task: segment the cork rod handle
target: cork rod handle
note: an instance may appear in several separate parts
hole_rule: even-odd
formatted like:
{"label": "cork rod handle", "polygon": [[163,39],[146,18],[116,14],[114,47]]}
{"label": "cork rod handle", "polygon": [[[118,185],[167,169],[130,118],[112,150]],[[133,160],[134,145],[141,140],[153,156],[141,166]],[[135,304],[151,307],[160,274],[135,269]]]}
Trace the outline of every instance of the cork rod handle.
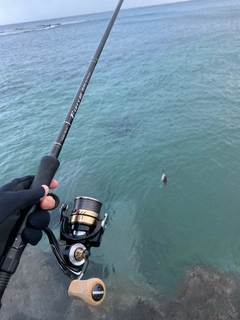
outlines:
{"label": "cork rod handle", "polygon": [[93,279],[83,280],[73,280],[70,285],[68,290],[68,294],[71,298],[76,299],[80,299],[84,301],[88,304],[92,306],[97,306],[101,304],[105,298],[106,294],[106,288],[102,280],[101,280],[97,278],[91,278]]}

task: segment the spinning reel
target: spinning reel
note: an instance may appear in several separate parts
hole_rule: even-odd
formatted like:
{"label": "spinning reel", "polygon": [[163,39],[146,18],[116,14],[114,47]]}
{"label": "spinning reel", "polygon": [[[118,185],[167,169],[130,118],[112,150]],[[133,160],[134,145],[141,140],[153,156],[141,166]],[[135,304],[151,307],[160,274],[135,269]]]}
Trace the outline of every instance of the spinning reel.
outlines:
{"label": "spinning reel", "polygon": [[102,204],[99,200],[93,198],[80,196],[74,199],[74,206],[72,212],[68,214],[68,207],[66,204],[62,204],[60,208],[60,237],[58,242],[51,229],[47,228],[44,231],[48,237],[52,250],[63,273],[73,280],[70,285],[68,291],[69,296],[75,299],[81,299],[93,306],[99,305],[105,299],[106,289],[104,284],[101,279],[94,278],[80,281],[87,269],[89,261],[91,247],[98,247],[100,246],[103,234],[106,227],[107,217],[106,213],[101,221],[100,218],[100,211]]}

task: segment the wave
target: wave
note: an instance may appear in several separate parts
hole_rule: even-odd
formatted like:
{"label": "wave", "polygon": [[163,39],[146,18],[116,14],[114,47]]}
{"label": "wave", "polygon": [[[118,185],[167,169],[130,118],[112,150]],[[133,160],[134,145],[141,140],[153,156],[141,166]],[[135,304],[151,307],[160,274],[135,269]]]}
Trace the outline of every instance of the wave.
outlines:
{"label": "wave", "polygon": [[81,21],[77,20],[75,21],[70,21],[62,22],[61,25],[64,25],[77,24],[86,22],[88,20],[79,20]]}
{"label": "wave", "polygon": [[0,36],[5,36],[14,35],[22,33],[27,33],[31,32],[42,31],[58,27],[68,25],[82,23],[86,21],[87,20],[77,20],[75,21],[68,21],[60,23],[48,24],[43,24],[35,26],[30,25],[22,27],[17,28],[7,29],[0,31]]}

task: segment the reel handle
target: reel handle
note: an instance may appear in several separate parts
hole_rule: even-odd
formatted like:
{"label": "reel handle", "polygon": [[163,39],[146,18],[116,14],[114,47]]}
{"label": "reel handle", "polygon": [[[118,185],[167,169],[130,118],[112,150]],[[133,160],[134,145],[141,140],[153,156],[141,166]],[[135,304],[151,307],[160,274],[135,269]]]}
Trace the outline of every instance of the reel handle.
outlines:
{"label": "reel handle", "polygon": [[73,280],[70,285],[68,290],[68,294],[71,298],[79,300],[80,299],[84,301],[88,304],[92,306],[97,306],[101,304],[105,298],[106,294],[106,289],[105,285],[102,280],[101,280],[97,278],[91,278],[93,279],[83,280]]}

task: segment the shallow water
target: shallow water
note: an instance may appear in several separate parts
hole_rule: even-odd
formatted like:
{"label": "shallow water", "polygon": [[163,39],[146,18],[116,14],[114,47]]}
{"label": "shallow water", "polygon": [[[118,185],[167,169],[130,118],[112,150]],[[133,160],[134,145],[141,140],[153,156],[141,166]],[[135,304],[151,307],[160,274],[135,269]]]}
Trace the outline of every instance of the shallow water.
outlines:
{"label": "shallow water", "polygon": [[[85,319],[113,317],[117,307],[128,312],[123,316],[130,319],[139,306],[136,302],[139,297],[159,319],[164,301],[173,297],[187,269],[197,265],[214,267],[216,271],[239,273],[240,217],[239,213],[240,175],[238,165],[240,153],[239,126],[240,117],[239,104],[240,100],[239,3],[232,1],[196,1],[121,11],[97,67],[60,156],[61,165],[56,175],[60,183],[57,193],[63,202],[71,203],[76,195],[94,196],[103,202],[102,214],[108,212],[110,218],[101,247],[93,250],[88,276],[102,277],[108,288],[107,300],[97,311],[70,301],[66,292],[69,281],[60,272],[45,238],[36,248],[29,248],[4,298],[4,319],[77,319],[76,312],[85,310]],[[1,123],[0,160],[2,168],[1,184],[17,176],[35,173],[41,157],[49,153],[112,13],[90,15],[0,27],[1,76],[0,81],[0,115]],[[51,225],[57,235],[58,213],[53,211]],[[169,179],[165,186],[160,182],[163,170]],[[18,295],[18,286],[26,290]]]}

